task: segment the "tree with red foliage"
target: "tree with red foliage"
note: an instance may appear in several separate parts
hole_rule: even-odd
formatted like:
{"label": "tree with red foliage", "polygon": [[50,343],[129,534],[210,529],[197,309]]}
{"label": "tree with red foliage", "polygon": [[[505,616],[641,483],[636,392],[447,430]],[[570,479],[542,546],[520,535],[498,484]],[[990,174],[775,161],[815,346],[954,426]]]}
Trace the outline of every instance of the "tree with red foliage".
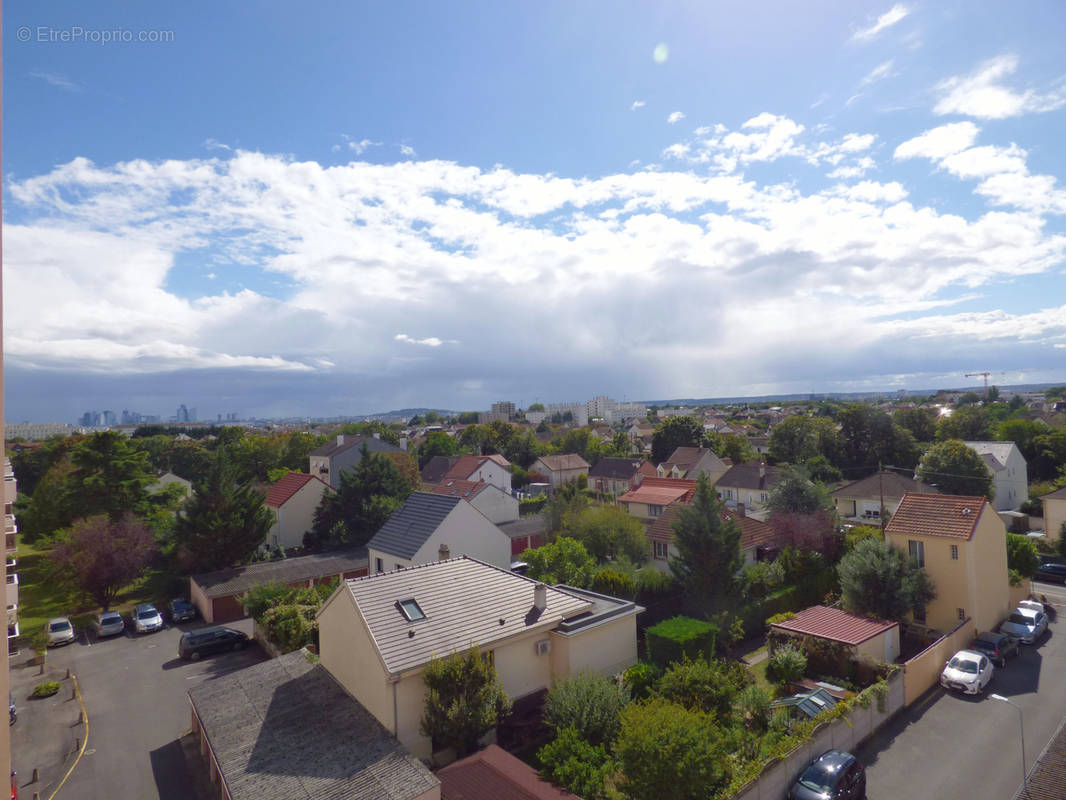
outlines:
{"label": "tree with red foliage", "polygon": [[55,576],[62,581],[72,584],[107,611],[121,589],[138,578],[156,555],[157,547],[152,532],[131,515],[126,514],[114,521],[104,514],[76,521],[69,531],[61,538],[50,554]]}

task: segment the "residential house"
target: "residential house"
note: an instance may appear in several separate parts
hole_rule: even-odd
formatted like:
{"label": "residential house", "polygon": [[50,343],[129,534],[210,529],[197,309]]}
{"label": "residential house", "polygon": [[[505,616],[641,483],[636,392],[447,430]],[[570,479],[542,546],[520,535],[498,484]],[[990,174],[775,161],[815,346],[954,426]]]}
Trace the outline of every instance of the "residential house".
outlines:
{"label": "residential house", "polygon": [[942,632],[951,631],[962,621],[970,617],[978,630],[994,630],[1009,611],[1009,585],[1006,554],[1006,527],[986,498],[906,493],[885,529],[886,540],[906,553],[927,571],[936,588],[937,597],[922,611],[915,614],[915,621]]}
{"label": "residential house", "polygon": [[587,477],[591,466],[578,454],[562,454],[556,455],[541,456],[532,464],[530,471],[538,472],[546,477],[551,486],[556,487],[576,480],[583,475]]}
{"label": "residential house", "polygon": [[471,504],[459,497],[420,492],[414,492],[371,539],[367,544],[370,569],[373,574],[431,562],[454,555],[468,555],[504,569],[509,568],[511,561],[511,539]]}
{"label": "residential house", "polygon": [[302,546],[305,533],[311,530],[315,511],[318,507],[328,487],[323,481],[312,475],[300,473],[288,473],[269,488],[263,505],[273,514],[274,522],[267,535],[265,544],[271,547],[286,550]]}
{"label": "residential house", "polygon": [[248,667],[213,676],[189,691],[192,725],[213,797],[223,800],[262,800],[273,797],[288,800],[440,800],[441,782],[416,758],[322,666],[301,650]]}
{"label": "residential house", "polygon": [[913,478],[891,470],[883,470],[882,472],[847,484],[830,493],[836,510],[841,518],[854,521],[871,522],[879,522],[882,516],[882,510],[888,515],[894,512],[904,494],[909,492],[915,494],[938,494],[939,490],[935,487]]}
{"label": "residential house", "polygon": [[754,451],[761,456],[767,455],[769,452],[769,441],[770,437],[767,435],[750,435],[748,438],[749,444]]}
{"label": "residential house", "polygon": [[1062,537],[1066,523],[1066,486],[1041,497],[1043,511],[1044,529],[1048,542],[1056,542]]}
{"label": "residential house", "polygon": [[680,478],[696,480],[700,474],[706,475],[712,486],[728,471],[729,467],[709,448],[685,447],[677,447],[665,462],[658,465],[657,471],[659,477]]}
{"label": "residential house", "polygon": [[516,497],[489,483],[451,479],[445,479],[429,490],[434,494],[459,497],[467,501],[493,523],[511,522],[519,519],[519,502]]}
{"label": "residential house", "polygon": [[18,585],[19,577],[16,570],[17,522],[13,509],[13,505],[17,497],[17,482],[10,459],[4,458],[4,472],[3,497],[4,503],[5,577],[6,589],[7,623],[9,650],[13,648],[17,649],[17,641],[21,633],[18,618]]}
{"label": "residential house", "polygon": [[335,490],[340,487],[340,475],[342,471],[355,469],[362,457],[362,449],[364,445],[370,453],[401,452],[401,448],[395,446],[381,439],[377,436],[338,434],[335,440],[317,448],[309,454],[309,473],[322,480],[329,486]]}
{"label": "residential house", "polygon": [[[742,505],[735,510],[723,509],[722,518],[737,524],[741,530],[740,549],[746,566],[775,556],[777,551],[776,536],[772,526],[747,515]],[[663,571],[669,571],[669,561],[677,554],[673,544],[674,536],[673,526],[677,522],[681,509],[688,506],[688,501],[671,503],[658,518],[653,521],[646,531],[646,535],[649,541],[652,557],[649,564]]]}
{"label": "residential house", "polygon": [[419,731],[427,691],[422,674],[431,660],[476,647],[493,663],[507,695],[517,702],[550,688],[554,682],[584,668],[613,676],[637,661],[636,616],[643,609],[630,602],[564,586],[551,587],[464,556],[347,581],[329,598],[318,613],[321,664],[408,749],[420,759],[431,756],[431,741]]}
{"label": "residential house", "polygon": [[696,483],[687,479],[657,478],[645,478],[638,487],[619,496],[617,502],[631,515],[649,523],[659,517],[667,506],[678,501],[687,502],[695,492]]}
{"label": "residential house", "polygon": [[993,501],[996,511],[1002,511],[1016,509],[1028,499],[1027,464],[1016,444],[1012,442],[1003,442],[967,441],[963,443],[980,455],[992,473],[994,494]]}
{"label": "residential house", "polygon": [[640,471],[642,460],[637,458],[604,457],[588,470],[588,485],[590,489],[605,494],[620,495],[639,485],[644,476]]}
{"label": "residential house", "polygon": [[898,622],[871,618],[848,612],[841,609],[818,605],[807,608],[795,614],[793,618],[770,624],[771,631],[795,637],[808,637],[841,644],[849,649],[853,657],[863,656],[869,659],[889,664],[893,664],[900,654],[900,627]]}
{"label": "residential house", "polygon": [[490,745],[474,754],[438,770],[435,774],[441,783],[441,796],[443,800],[576,800],[576,796],[541,778],[535,769],[495,744]]}
{"label": "residential house", "polygon": [[437,455],[430,458],[424,467],[420,471],[423,484],[432,486],[441,482],[445,476],[459,461],[462,456],[449,456]]}
{"label": "residential house", "polygon": [[367,574],[367,556],[365,548],[353,551],[324,553],[251,564],[190,576],[189,600],[197,608],[204,621],[210,623],[228,622],[248,616],[241,603],[242,597],[251,589],[273,583],[294,587],[309,586]]}
{"label": "residential house", "polygon": [[464,480],[490,483],[508,494],[512,494],[512,475],[510,469],[510,462],[501,455],[497,454],[479,456],[467,455],[461,456],[451,468],[444,474],[444,479]]}
{"label": "residential house", "polygon": [[765,510],[770,492],[779,479],[778,468],[755,462],[746,462],[731,466],[715,485],[719,498],[730,508],[736,507],[738,503],[743,503],[749,513],[760,513]]}
{"label": "residential house", "polygon": [[546,518],[541,514],[532,514],[511,522],[501,523],[497,527],[508,536],[511,542],[511,550],[512,558],[518,559],[525,550],[542,546],[545,542]]}
{"label": "residential house", "polygon": [[171,472],[166,472],[158,477],[155,483],[148,486],[146,490],[152,493],[160,491],[171,485],[176,484],[181,487],[183,496],[189,496],[192,492],[192,482]]}

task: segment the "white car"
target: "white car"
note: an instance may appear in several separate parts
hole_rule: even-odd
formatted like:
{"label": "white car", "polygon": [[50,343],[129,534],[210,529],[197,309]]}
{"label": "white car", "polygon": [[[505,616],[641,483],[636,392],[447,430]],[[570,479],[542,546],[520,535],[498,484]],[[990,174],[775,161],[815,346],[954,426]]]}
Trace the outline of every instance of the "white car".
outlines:
{"label": "white car", "polygon": [[46,626],[46,631],[48,635],[48,646],[56,646],[64,644],[69,644],[75,640],[75,630],[69,618],[64,617],[50,619]]}
{"label": "white car", "polygon": [[1047,631],[1047,619],[1042,610],[1037,610],[1029,607],[1021,606],[1011,613],[1005,622],[1000,625],[999,632],[1014,636],[1026,644],[1034,644]]}
{"label": "white car", "polygon": [[147,633],[160,630],[164,627],[164,622],[160,613],[152,604],[141,604],[136,606],[132,614],[135,631],[138,633]]}
{"label": "white car", "polygon": [[992,679],[994,668],[990,660],[984,655],[975,651],[963,650],[956,653],[947,663],[940,677],[940,682],[943,687],[950,690],[958,690],[968,694],[980,694]]}

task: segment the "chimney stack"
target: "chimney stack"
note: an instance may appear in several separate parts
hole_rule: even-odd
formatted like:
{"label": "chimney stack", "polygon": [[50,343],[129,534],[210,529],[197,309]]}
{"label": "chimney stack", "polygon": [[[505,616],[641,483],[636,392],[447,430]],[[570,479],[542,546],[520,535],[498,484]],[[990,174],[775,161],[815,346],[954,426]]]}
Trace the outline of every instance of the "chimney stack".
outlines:
{"label": "chimney stack", "polygon": [[344,445],[344,441],[345,437],[344,434],[338,434],[337,437],[337,445],[340,446]]}
{"label": "chimney stack", "polygon": [[736,515],[740,518],[746,517],[746,511],[745,504],[741,502],[736,503]]}
{"label": "chimney stack", "polygon": [[442,561],[450,559],[450,550],[447,544],[442,543],[439,548],[439,560]]}
{"label": "chimney stack", "polygon": [[546,607],[547,593],[547,586],[543,583],[538,583],[534,589],[534,608],[540,611],[544,611]]}

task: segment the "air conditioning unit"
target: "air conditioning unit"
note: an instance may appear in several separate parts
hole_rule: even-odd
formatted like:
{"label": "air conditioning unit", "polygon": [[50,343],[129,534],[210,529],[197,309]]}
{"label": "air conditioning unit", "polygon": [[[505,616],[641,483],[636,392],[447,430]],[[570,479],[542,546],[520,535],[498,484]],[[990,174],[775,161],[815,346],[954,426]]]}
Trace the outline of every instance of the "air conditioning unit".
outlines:
{"label": "air conditioning unit", "polygon": [[551,652],[551,642],[548,638],[543,640],[540,640],[535,643],[537,655],[545,655]]}

